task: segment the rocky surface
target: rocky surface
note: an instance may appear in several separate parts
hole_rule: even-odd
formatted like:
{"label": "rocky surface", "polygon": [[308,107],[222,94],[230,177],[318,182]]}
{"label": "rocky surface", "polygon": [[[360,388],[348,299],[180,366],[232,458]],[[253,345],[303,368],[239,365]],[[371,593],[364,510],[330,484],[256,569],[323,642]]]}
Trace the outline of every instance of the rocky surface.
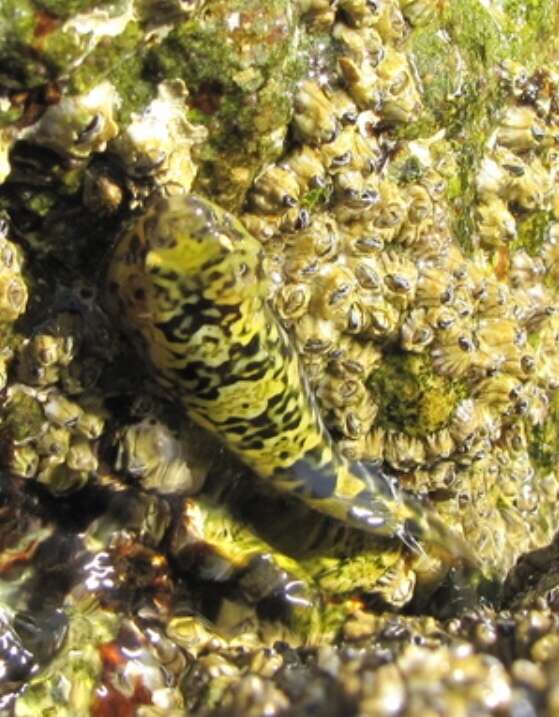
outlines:
{"label": "rocky surface", "polygon": [[[556,551],[558,471],[559,63],[557,2],[389,0],[207,0],[6,0],[0,4],[0,622],[0,715],[368,715],[552,715],[558,712],[559,637]],[[270,302],[292,337],[329,428],[346,456],[383,461],[404,488],[427,502],[476,552],[482,571],[473,574],[432,553],[414,554],[402,545],[366,538],[266,490],[160,392],[103,303],[105,259],[116,238],[153,196],[193,190],[233,211],[263,244]]]}

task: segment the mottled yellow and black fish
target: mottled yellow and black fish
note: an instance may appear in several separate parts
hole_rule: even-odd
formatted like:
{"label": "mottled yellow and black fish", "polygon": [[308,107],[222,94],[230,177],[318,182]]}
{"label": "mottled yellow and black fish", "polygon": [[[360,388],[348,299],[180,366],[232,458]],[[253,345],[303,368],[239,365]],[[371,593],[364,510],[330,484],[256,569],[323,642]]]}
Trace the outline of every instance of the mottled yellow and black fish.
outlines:
{"label": "mottled yellow and black fish", "polygon": [[143,355],[147,357],[160,384],[182,401],[192,419],[215,434],[255,473],[283,491],[299,496],[311,507],[362,530],[382,536],[397,536],[409,544],[417,537],[451,547],[454,541],[444,528],[430,513],[400,494],[382,471],[346,461],[338,454],[311,395],[292,344],[266,301],[266,282],[261,275],[261,246],[234,217],[202,197],[191,194],[156,200],[118,242],[111,259],[108,274],[108,302]]}

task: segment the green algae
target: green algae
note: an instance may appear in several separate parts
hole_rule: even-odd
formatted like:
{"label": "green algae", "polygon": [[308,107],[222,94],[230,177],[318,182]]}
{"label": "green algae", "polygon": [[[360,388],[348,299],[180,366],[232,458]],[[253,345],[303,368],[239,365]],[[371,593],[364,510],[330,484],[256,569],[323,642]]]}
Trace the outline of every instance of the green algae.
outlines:
{"label": "green algae", "polygon": [[404,431],[409,435],[415,437],[423,437],[445,426],[451,417],[458,403],[466,394],[465,387],[459,382],[450,380],[435,373],[428,358],[422,356],[407,354],[393,354],[386,357],[382,366],[374,371],[368,379],[368,386],[379,403],[379,425],[388,430]]}
{"label": "green algae", "polygon": [[282,150],[285,127],[291,115],[291,94],[300,70],[296,55],[299,35],[293,32],[293,10],[289,0],[274,0],[263,6],[254,0],[214,0],[206,5],[203,13],[179,25],[170,32],[161,45],[150,52],[150,67],[155,76],[171,79],[182,78],[190,89],[192,106],[198,110],[198,117],[209,130],[209,144],[202,156],[203,163],[198,182],[198,188],[220,198],[220,202],[230,209],[239,206],[251,181],[264,164],[274,160]]}
{"label": "green algae", "polygon": [[72,65],[84,52],[86,39],[81,37],[73,30],[65,30],[60,19],[44,11],[29,0],[4,0],[0,5],[0,85],[10,89],[27,89],[39,87],[55,80],[63,74],[68,74]]}
{"label": "green algae", "polygon": [[527,437],[528,441],[528,452],[533,463],[538,471],[542,474],[556,471],[557,467],[557,457],[559,454],[559,392],[555,392],[550,402],[549,414],[544,422],[538,425],[533,425],[529,428]]}
{"label": "green algae", "polygon": [[552,211],[539,210],[517,220],[517,235],[510,247],[512,251],[519,250],[524,250],[531,256],[537,256],[540,252],[548,236],[550,227],[554,219]]}
{"label": "green algae", "polygon": [[459,168],[447,193],[454,210],[453,228],[465,251],[472,250],[475,233],[475,222],[472,212],[476,194],[471,178],[475,175],[487,140],[501,110],[503,94],[499,73],[499,65],[505,59],[531,64],[544,61],[556,45],[557,13],[556,3],[551,0],[523,3],[512,0],[504,3],[503,11],[476,0],[446,3],[438,16],[428,26],[417,28],[412,34],[408,45],[411,59],[422,85],[425,108],[419,120],[403,129],[402,137],[411,138],[429,135],[443,126]]}
{"label": "green algae", "polygon": [[[101,2],[91,3],[91,0],[78,0],[74,3],[68,3],[61,0],[46,0],[40,3],[29,0],[6,0],[0,4],[0,85],[10,89],[24,89],[37,88],[62,79],[68,79],[77,71],[82,77],[76,81],[77,86],[92,86],[99,77],[95,66],[101,64],[102,55],[107,73],[113,64],[118,70],[123,61],[119,54],[124,52],[125,58],[130,39],[126,32],[102,40],[90,50],[91,33],[80,34],[71,26],[65,25],[65,20],[84,10],[90,10],[100,7],[106,10],[108,16],[121,9],[118,4]],[[87,70],[81,61],[91,53],[96,56]],[[130,91],[134,87],[132,78],[126,89]],[[89,79],[86,83],[83,79],[84,75]]]}
{"label": "green algae", "polygon": [[116,109],[116,117],[118,122],[125,124],[130,120],[132,113],[143,109],[156,94],[156,82],[151,78],[146,67],[145,52],[142,48],[144,32],[138,22],[130,21],[124,31],[115,38],[108,38],[100,42],[95,49],[74,72],[70,80],[71,93],[79,94],[84,93],[103,80],[109,80],[117,91],[122,102]]}
{"label": "green algae", "polygon": [[62,19],[67,19],[77,14],[82,13],[96,9],[105,9],[115,5],[114,0],[34,0],[34,5],[55,17]]}
{"label": "green algae", "polygon": [[311,211],[327,204],[332,193],[332,188],[328,186],[323,187],[317,187],[308,191],[301,200],[301,205]]}
{"label": "green algae", "polygon": [[3,411],[1,431],[3,441],[7,438],[15,442],[21,443],[38,435],[45,420],[43,412],[39,403],[36,399],[24,392],[18,391],[8,402]]}

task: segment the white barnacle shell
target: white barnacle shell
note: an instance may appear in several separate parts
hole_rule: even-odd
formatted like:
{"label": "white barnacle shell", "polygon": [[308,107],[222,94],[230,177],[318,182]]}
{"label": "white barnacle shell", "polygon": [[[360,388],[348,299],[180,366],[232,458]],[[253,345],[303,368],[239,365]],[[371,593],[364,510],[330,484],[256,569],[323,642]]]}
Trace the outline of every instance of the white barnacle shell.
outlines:
{"label": "white barnacle shell", "polygon": [[114,119],[114,112],[121,101],[113,85],[108,80],[95,85],[87,94],[63,97],[58,103],[47,108],[40,120],[23,132],[21,136],[30,142],[50,148],[60,155],[78,158],[86,158],[94,152],[104,151],[108,142],[117,135],[118,127]]}
{"label": "white barnacle shell", "polygon": [[475,388],[474,395],[477,399],[480,405],[486,405],[493,408],[502,413],[511,408],[513,403],[519,395],[521,383],[517,377],[501,373],[497,373],[481,381]]}
{"label": "white barnacle shell", "polygon": [[41,458],[55,458],[61,463],[64,461],[70,445],[71,431],[65,427],[60,427],[49,424],[44,432],[38,439],[36,443],[37,452]]}
{"label": "white barnacle shell", "polygon": [[377,294],[382,294],[384,289],[383,278],[384,270],[378,258],[364,255],[366,256],[351,258],[348,262],[359,285],[363,290]]}
{"label": "white barnacle shell", "polygon": [[270,242],[281,234],[282,215],[265,215],[247,212],[239,217],[246,229],[263,244]]}
{"label": "white barnacle shell", "polygon": [[295,336],[298,344],[303,354],[314,355],[326,354],[336,343],[339,339],[339,332],[331,321],[306,314],[295,323]]}
{"label": "white barnacle shell", "polygon": [[[135,16],[135,5],[133,0],[126,0],[117,3],[91,9],[81,13],[74,14],[64,23],[63,32],[68,33],[76,33],[85,42],[83,52],[84,56],[90,52],[105,38],[116,37],[122,33]],[[74,62],[80,63],[81,59]]]}
{"label": "white barnacle shell", "polygon": [[19,351],[17,373],[20,380],[33,385],[45,386],[56,383],[59,378],[59,370],[61,366],[68,365],[72,358],[71,350],[67,352],[64,338],[51,335],[47,333],[39,333],[24,341]]}
{"label": "white barnacle shell", "polygon": [[5,272],[20,273],[23,265],[22,253],[19,247],[6,239],[2,232],[2,228],[0,226],[0,272]]}
{"label": "white barnacle shell", "polygon": [[400,9],[398,0],[384,0],[379,6],[380,11],[378,19],[375,26],[384,41],[397,44],[405,38],[408,30],[404,17]]}
{"label": "white barnacle shell", "polygon": [[345,377],[356,376],[364,380],[379,364],[382,359],[382,352],[370,342],[364,342],[356,341],[353,337],[342,336],[337,345],[333,348],[329,354],[328,370],[336,375]]}
{"label": "white barnacle shell", "polygon": [[418,184],[410,185],[407,189],[405,195],[408,202],[408,220],[414,224],[418,224],[427,220],[431,215],[433,211],[433,203],[429,194],[423,186]]}
{"label": "white barnacle shell", "polygon": [[444,176],[435,169],[429,166],[422,174],[418,183],[426,189],[433,202],[438,202],[443,198],[447,188],[447,181]]}
{"label": "white barnacle shell", "polygon": [[434,368],[442,374],[450,377],[459,378],[464,376],[477,364],[478,356],[478,349],[475,338],[470,328],[461,322],[457,322],[449,328],[438,333],[435,347],[432,352]]}
{"label": "white barnacle shell", "polygon": [[289,170],[274,164],[267,167],[256,178],[248,200],[256,211],[267,214],[281,212],[297,205],[299,197],[300,188],[296,178]]}
{"label": "white barnacle shell", "polygon": [[388,299],[399,306],[407,306],[410,301],[412,301],[415,295],[418,276],[418,270],[414,262],[403,255],[391,250],[383,253],[380,259],[380,264],[382,268],[385,293]]}
{"label": "white barnacle shell", "polygon": [[343,169],[335,174],[334,179],[334,186],[335,198],[337,203],[344,202],[358,206],[365,188],[365,179],[361,172],[351,169]]}
{"label": "white barnacle shell", "polygon": [[[379,202],[379,194],[378,179],[376,175],[372,174],[364,178],[360,172],[350,171],[344,172],[340,184],[344,188],[337,194],[333,209],[337,221],[341,224],[347,224],[357,221],[361,223],[366,222],[371,218],[375,216]],[[343,186],[347,181],[347,186]]]}
{"label": "white barnacle shell", "polygon": [[461,445],[475,434],[479,429],[481,422],[481,416],[480,409],[472,399],[464,399],[458,405],[455,410],[449,427],[449,431],[453,441],[459,445]]}
{"label": "white barnacle shell", "polygon": [[339,241],[336,223],[333,218],[326,213],[322,213],[315,219],[310,227],[301,231],[286,237],[285,243],[290,253],[301,253],[315,256],[321,263],[336,259],[338,255],[338,245]]}
{"label": "white barnacle shell", "polygon": [[383,54],[383,47],[381,38],[375,30],[371,28],[366,28],[368,30],[352,28],[343,22],[339,22],[334,26],[333,33],[334,37],[342,48],[342,55],[353,60],[356,65],[360,65],[371,60],[372,53],[373,64],[377,64],[379,59]]}
{"label": "white barnacle shell", "polygon": [[370,62],[366,61],[361,63],[347,56],[343,56],[338,59],[339,68],[349,93],[356,103],[362,109],[375,109],[379,103],[380,97],[380,91],[377,74]]}
{"label": "white barnacle shell", "polygon": [[450,302],[456,313],[460,319],[465,319],[472,316],[474,314],[475,304],[469,287],[458,284],[452,294]]}
{"label": "white barnacle shell", "polygon": [[[8,127],[0,130],[0,184],[3,183],[10,173],[11,169],[9,158],[11,149],[17,138],[17,134],[12,128]],[[2,98],[0,98],[0,109],[2,109]]]}
{"label": "white barnacle shell", "polygon": [[488,278],[483,280],[476,291],[477,313],[480,318],[501,318],[506,312],[511,303],[510,289],[506,284]]}
{"label": "white barnacle shell", "polygon": [[455,327],[459,323],[459,318],[453,307],[446,305],[441,306],[426,308],[426,319],[436,332],[446,332]]}
{"label": "white barnacle shell", "polygon": [[[375,417],[378,408],[371,401],[367,390],[362,381],[355,377],[344,377],[328,376],[319,388],[318,395],[326,407],[335,409],[338,413],[338,418],[342,417],[342,425],[344,421],[342,414],[351,408],[356,416],[355,410],[361,415],[360,422],[371,424]],[[348,437],[357,437],[357,433]],[[359,430],[358,436],[364,431]]]}
{"label": "white barnacle shell", "polygon": [[525,416],[533,425],[542,425],[548,416],[550,403],[548,393],[547,394],[548,388],[545,388],[531,384],[528,384],[527,390],[529,395],[529,402]]}
{"label": "white barnacle shell", "polygon": [[319,387],[317,393],[325,410],[332,413],[333,420],[330,421],[335,428],[348,438],[355,440],[369,432],[378,412],[378,406],[372,401],[364,385],[353,377],[345,378],[327,377]]}
{"label": "white barnacle shell", "polygon": [[[482,199],[499,195],[505,192],[510,182],[512,172],[524,172],[524,163],[514,155],[510,158],[510,162],[506,163],[508,157],[498,157],[496,154],[492,156],[485,155],[480,164],[479,170],[475,178],[477,192]],[[498,159],[505,160],[504,164]]]}
{"label": "white barnacle shell", "polygon": [[6,322],[10,322],[14,321],[23,314],[27,307],[28,295],[27,286],[23,278],[18,271],[13,271],[5,270],[0,272],[0,321]]}
{"label": "white barnacle shell", "polygon": [[427,435],[425,441],[427,455],[432,459],[448,458],[453,452],[455,448],[455,443],[447,426]]}
{"label": "white barnacle shell", "polygon": [[398,470],[411,470],[425,462],[425,448],[423,442],[417,438],[413,437],[401,432],[393,432],[391,431],[386,434],[384,442],[384,457],[387,463]]}
{"label": "white barnacle shell", "polygon": [[358,130],[354,135],[353,139],[354,145],[352,151],[352,169],[356,169],[366,175],[377,170],[381,165],[383,158],[383,152],[378,140],[372,131],[377,121],[377,117],[371,112],[367,111],[360,113],[357,125]]}
{"label": "white barnacle shell", "polygon": [[275,216],[281,217],[280,223],[279,225],[282,232],[286,234],[290,234],[298,232],[312,226],[314,218],[313,214],[304,206],[296,205]]}
{"label": "white barnacle shell", "polygon": [[400,328],[401,322],[401,313],[396,306],[385,300],[381,299],[367,303],[367,308],[368,322],[366,328],[366,335],[371,338],[377,340],[383,340],[396,338]]}
{"label": "white barnacle shell", "polygon": [[284,275],[292,281],[301,282],[309,282],[314,280],[323,265],[331,260],[336,254],[338,243],[338,238],[335,224],[328,216],[322,215],[308,229],[292,233],[285,238],[285,260],[283,268]]}
{"label": "white barnacle shell", "polygon": [[526,251],[522,250],[513,253],[510,263],[509,276],[512,287],[522,286],[525,289],[532,286],[540,285],[545,274],[545,264],[541,257],[532,257]]}
{"label": "white barnacle shell", "polygon": [[493,247],[512,240],[516,235],[516,222],[504,201],[497,196],[489,197],[487,202],[478,204],[476,210],[478,217],[478,224],[477,226],[481,241],[487,247]]}
{"label": "white barnacle shell", "polygon": [[23,478],[31,478],[35,476],[39,467],[39,457],[34,447],[30,444],[16,445],[11,446],[7,456],[4,457],[5,465],[12,474]]}
{"label": "white barnacle shell", "polygon": [[531,107],[525,106],[509,106],[506,110],[500,121],[500,126],[497,131],[496,140],[498,143],[511,149],[516,152],[520,152],[538,148],[541,144],[545,136],[545,126]]}
{"label": "white barnacle shell", "polygon": [[407,221],[402,227],[398,234],[397,238],[398,244],[412,249],[414,253],[421,252],[423,247],[427,248],[428,253],[430,250],[429,248],[432,244],[432,238],[437,236],[437,231],[432,219],[429,218],[418,224],[415,224],[411,221]]}
{"label": "white barnacle shell", "polygon": [[399,232],[406,218],[407,212],[407,205],[404,197],[395,183],[383,179],[379,184],[380,200],[376,206],[373,215],[373,220],[374,226],[380,229],[392,229],[395,236]]}
{"label": "white barnacle shell", "polygon": [[97,470],[98,464],[98,460],[93,445],[88,441],[81,438],[77,438],[72,440],[67,452],[65,460],[66,464],[71,470],[80,472],[91,473]]}
{"label": "white barnacle shell", "polygon": [[325,169],[320,156],[317,150],[307,145],[296,148],[289,156],[278,165],[293,174],[295,180],[298,184],[298,192],[302,193],[309,189],[318,189],[326,186]]}
{"label": "white barnacle shell", "polygon": [[352,160],[352,152],[354,148],[354,135],[355,131],[353,127],[346,127],[339,133],[332,140],[321,145],[319,149],[320,158],[323,165],[328,173],[333,175],[348,168],[351,164]]}
{"label": "white barnacle shell", "polygon": [[307,311],[310,303],[311,295],[311,289],[308,284],[296,283],[286,283],[281,286],[274,298],[274,306],[280,317],[284,321],[289,322],[302,317]]}
{"label": "white barnacle shell", "polygon": [[535,158],[525,167],[525,171],[521,174],[512,178],[507,189],[506,198],[509,201],[513,201],[523,209],[530,211],[540,208],[549,197],[551,190],[550,180],[546,169],[538,158]]}
{"label": "white barnacle shell", "polygon": [[485,353],[490,358],[491,362],[494,367],[500,367],[510,355],[511,350],[515,351],[520,360],[520,350],[525,342],[525,332],[522,331],[517,321],[511,318],[499,317],[481,319],[479,323],[476,332],[476,336],[479,344],[480,352]]}
{"label": "white barnacle shell", "polygon": [[395,232],[391,229],[379,229],[374,226],[373,222],[369,221],[356,221],[343,226],[341,234],[341,240],[343,248],[346,254],[350,256],[376,256],[384,247],[385,243],[390,241],[394,238]]}
{"label": "white barnacle shell", "polygon": [[425,309],[414,309],[409,313],[401,327],[400,338],[400,344],[404,350],[416,353],[421,353],[433,342],[435,335],[433,328],[427,318],[427,314]]}
{"label": "white barnacle shell", "polygon": [[364,443],[363,450],[363,456],[369,460],[379,460],[383,458],[386,433],[385,429],[379,425],[375,425],[367,436]]}
{"label": "white barnacle shell", "polygon": [[343,89],[338,88],[327,92],[327,94],[334,108],[339,121],[342,126],[353,125],[358,121],[359,114],[357,106],[348,93]]}
{"label": "white barnacle shell", "polygon": [[312,307],[322,318],[331,320],[340,328],[345,327],[347,320],[347,314],[351,305],[355,299],[357,284],[356,278],[349,268],[327,263],[321,271],[313,287]]}
{"label": "white barnacle shell", "polygon": [[432,306],[439,306],[451,302],[454,295],[454,287],[455,281],[445,268],[431,266],[424,262],[420,262],[417,284],[417,300],[419,305],[427,307]]}
{"label": "white barnacle shell", "polygon": [[191,124],[186,115],[187,109],[185,102],[188,92],[182,80],[162,82],[158,88],[158,95],[141,114],[134,114],[131,122],[125,130],[111,145],[111,149],[120,159],[129,175],[140,178],[155,175],[171,189],[188,192],[197,173],[197,167],[191,156],[193,147],[207,138],[207,131],[203,126]]}
{"label": "white barnacle shell", "polygon": [[349,23],[356,27],[368,26],[373,25],[378,21],[380,6],[378,3],[372,3],[367,0],[339,0],[339,6],[346,16]]}
{"label": "white barnacle shell", "polygon": [[400,0],[400,7],[404,16],[412,26],[416,26],[426,24],[433,16],[437,11],[438,8],[436,0]]}
{"label": "white barnacle shell", "polygon": [[522,421],[516,421],[505,426],[502,434],[502,438],[507,450],[514,454],[526,451],[528,443],[526,431],[526,424]]}
{"label": "white barnacle shell", "polygon": [[80,417],[83,413],[83,409],[76,403],[72,402],[56,391],[52,391],[47,395],[44,407],[45,416],[56,425],[63,426],[72,427],[76,425]]}
{"label": "white barnacle shell", "polygon": [[358,296],[355,301],[351,302],[345,317],[345,325],[343,329],[345,333],[358,336],[366,334],[370,324],[370,318],[368,310],[369,303],[364,296]]}
{"label": "white barnacle shell", "polygon": [[289,281],[296,282],[311,282],[316,276],[320,269],[320,262],[314,252],[304,251],[299,250],[296,252],[290,252],[286,257],[283,268],[283,272]]}
{"label": "white barnacle shell", "polygon": [[418,115],[421,109],[421,101],[406,55],[395,50],[390,49],[379,64],[377,70],[381,87],[381,106],[380,113],[385,119],[395,122],[409,122],[414,120]]}
{"label": "white barnacle shell", "polygon": [[331,142],[338,134],[338,121],[336,115],[335,108],[330,101],[318,83],[312,80],[305,80],[299,86],[294,99],[294,107],[293,126],[296,134],[302,141],[320,144],[324,142]]}
{"label": "white barnacle shell", "polygon": [[195,492],[200,488],[205,476],[204,468],[190,463],[188,450],[185,444],[173,435],[166,425],[152,418],[146,418],[140,422],[125,428],[118,442],[118,449],[116,461],[116,468],[127,472],[139,480],[145,489],[155,489],[162,493],[181,491]]}

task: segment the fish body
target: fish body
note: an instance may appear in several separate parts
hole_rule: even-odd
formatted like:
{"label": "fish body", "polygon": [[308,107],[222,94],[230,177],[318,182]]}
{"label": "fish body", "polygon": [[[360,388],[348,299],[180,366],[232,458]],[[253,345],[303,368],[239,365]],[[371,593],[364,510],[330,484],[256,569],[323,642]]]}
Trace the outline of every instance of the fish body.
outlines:
{"label": "fish body", "polygon": [[138,349],[147,359],[159,383],[184,405],[192,420],[218,436],[249,468],[280,490],[301,497],[309,506],[355,527],[380,536],[398,537],[411,544],[418,538],[445,543],[447,531],[414,501],[403,497],[379,467],[365,468],[361,463],[348,461],[338,453],[311,394],[293,344],[271,310],[266,297],[266,280],[262,275],[261,246],[233,216],[204,198],[191,194],[157,199],[118,241],[109,263],[107,287],[109,307],[119,318]]}

